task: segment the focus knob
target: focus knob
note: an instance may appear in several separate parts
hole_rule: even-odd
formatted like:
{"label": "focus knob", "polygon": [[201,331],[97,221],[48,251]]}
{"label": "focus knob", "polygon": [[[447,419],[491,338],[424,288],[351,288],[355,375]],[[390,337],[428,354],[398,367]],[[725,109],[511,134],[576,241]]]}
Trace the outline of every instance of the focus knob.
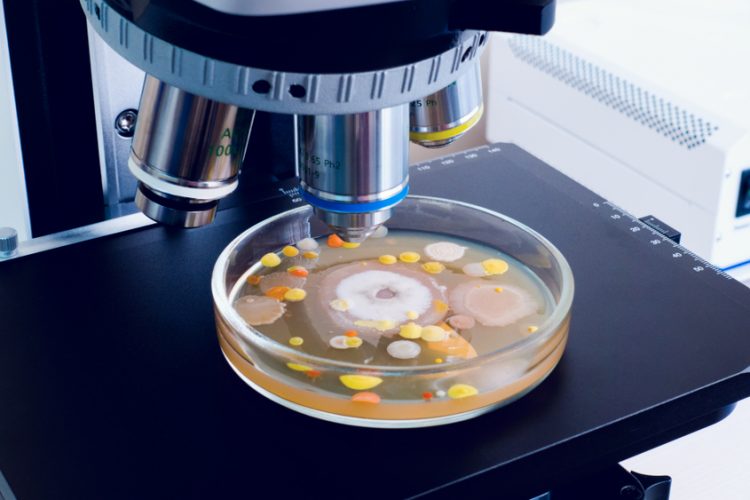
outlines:
{"label": "focus knob", "polygon": [[17,232],[15,229],[8,227],[2,227],[0,230],[0,259],[10,257],[16,254],[18,246],[18,237]]}

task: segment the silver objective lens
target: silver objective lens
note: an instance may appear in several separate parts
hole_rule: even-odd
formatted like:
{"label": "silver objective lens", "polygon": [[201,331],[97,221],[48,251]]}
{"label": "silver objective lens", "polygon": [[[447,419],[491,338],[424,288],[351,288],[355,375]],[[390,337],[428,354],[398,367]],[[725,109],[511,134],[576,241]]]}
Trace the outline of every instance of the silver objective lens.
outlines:
{"label": "silver objective lens", "polygon": [[164,83],[151,76],[146,76],[129,163],[130,170],[139,181],[135,201],[139,209],[150,218],[162,223],[184,227],[198,227],[212,222],[219,201],[236,189],[239,171],[245,154],[254,116],[254,111],[200,97]]}
{"label": "silver objective lens", "polygon": [[302,197],[314,207],[316,215],[329,225],[344,241],[361,242],[391,216],[391,208],[404,198],[408,190],[408,104],[375,111],[345,115],[329,115],[297,116],[295,120],[297,147],[297,165]]}
{"label": "silver objective lens", "polygon": [[441,90],[422,99],[414,101],[410,104],[410,140],[415,143],[428,148],[435,148],[448,145],[469,131],[481,118],[483,111],[481,76],[481,65],[477,62],[452,84]]}

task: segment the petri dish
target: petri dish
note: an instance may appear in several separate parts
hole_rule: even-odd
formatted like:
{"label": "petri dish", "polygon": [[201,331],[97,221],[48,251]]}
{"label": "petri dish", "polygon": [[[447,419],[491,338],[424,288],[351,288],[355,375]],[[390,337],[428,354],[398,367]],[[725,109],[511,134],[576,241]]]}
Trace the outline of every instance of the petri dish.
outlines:
{"label": "petri dish", "polygon": [[466,203],[433,197],[409,196],[395,208],[380,238],[371,238],[359,246],[341,246],[308,206],[296,208],[262,221],[235,238],[218,257],[211,279],[219,344],[227,362],[240,378],[259,393],[280,404],[307,415],[339,423],[368,427],[399,428],[439,425],[468,419],[508,404],[532,390],[545,379],[561,359],[567,339],[574,288],[573,272],[560,251],[538,232],[502,214]]}

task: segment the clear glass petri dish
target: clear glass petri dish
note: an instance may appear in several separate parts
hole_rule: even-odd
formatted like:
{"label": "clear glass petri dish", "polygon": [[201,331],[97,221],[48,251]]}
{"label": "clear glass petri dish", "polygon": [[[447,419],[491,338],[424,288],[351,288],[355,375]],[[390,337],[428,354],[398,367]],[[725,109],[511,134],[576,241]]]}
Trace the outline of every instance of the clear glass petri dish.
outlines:
{"label": "clear glass petri dish", "polygon": [[[463,202],[423,196],[410,196],[395,208],[387,225],[390,230],[429,232],[480,244],[500,251],[525,267],[546,289],[551,300],[551,310],[534,332],[496,350],[449,363],[411,366],[365,365],[309,354],[269,337],[246,323],[232,305],[238,284],[246,278],[248,270],[265,255],[306,238],[322,238],[330,233],[328,227],[316,218],[311,207],[303,206],[272,217],[248,229],[228,245],[216,261],[212,277],[212,290],[219,343],[226,360],[239,377],[259,393],[282,405],[304,414],[334,422],[367,427],[400,428],[432,426],[465,420],[508,404],[532,390],[548,376],[560,360],[566,345],[574,287],[573,275],[569,265],[558,249],[536,231],[502,214]],[[352,400],[352,389],[334,381],[351,375],[376,377],[386,385],[400,384],[415,388],[411,396],[380,399],[377,404]],[[426,397],[419,388],[430,387],[437,396],[467,385],[472,389],[468,397]]]}

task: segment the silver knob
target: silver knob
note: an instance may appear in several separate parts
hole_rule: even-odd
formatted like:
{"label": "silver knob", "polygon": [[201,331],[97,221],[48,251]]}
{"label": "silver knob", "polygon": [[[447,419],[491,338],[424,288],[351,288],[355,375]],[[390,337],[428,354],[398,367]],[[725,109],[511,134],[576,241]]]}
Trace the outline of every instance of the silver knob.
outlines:
{"label": "silver knob", "polygon": [[17,231],[10,227],[0,227],[0,259],[8,258],[15,255],[17,253],[18,243],[18,238]]}

